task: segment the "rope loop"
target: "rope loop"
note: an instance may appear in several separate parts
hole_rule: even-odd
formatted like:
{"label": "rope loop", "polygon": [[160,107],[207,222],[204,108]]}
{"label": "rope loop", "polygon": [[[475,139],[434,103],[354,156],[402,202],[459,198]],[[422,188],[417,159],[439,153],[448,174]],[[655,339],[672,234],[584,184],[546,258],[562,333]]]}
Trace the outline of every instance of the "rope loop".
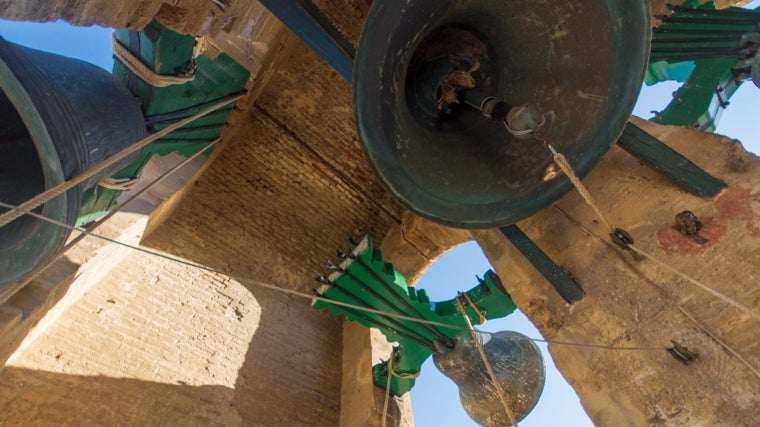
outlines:
{"label": "rope loop", "polygon": [[[158,73],[144,64],[140,59],[135,56],[126,48],[119,43],[115,36],[115,33],[111,33],[111,45],[115,58],[125,66],[129,71],[149,85],[155,87],[164,87],[186,83],[194,79],[194,75],[190,72],[185,75],[166,75]],[[194,71],[194,67],[192,66],[191,71]]]}
{"label": "rope loop", "polygon": [[483,313],[475,304],[471,299],[469,295],[465,292],[462,292],[458,295],[463,297],[466,301],[468,305],[468,306],[472,307],[474,311],[475,311],[479,318],[479,324],[482,325],[486,323],[486,319],[484,314]]}
{"label": "rope loop", "polygon": [[139,177],[131,178],[114,178],[108,177],[98,182],[99,186],[107,189],[121,191],[128,191],[132,189],[139,183],[140,179]]}

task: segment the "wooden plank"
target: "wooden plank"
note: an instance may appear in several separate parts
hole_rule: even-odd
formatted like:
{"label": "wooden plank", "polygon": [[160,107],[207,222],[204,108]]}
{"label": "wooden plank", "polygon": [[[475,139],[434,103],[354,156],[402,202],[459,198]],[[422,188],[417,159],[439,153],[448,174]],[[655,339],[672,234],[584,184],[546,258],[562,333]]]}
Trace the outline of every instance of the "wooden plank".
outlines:
{"label": "wooden plank", "polygon": [[502,233],[540,273],[568,303],[573,303],[578,301],[584,297],[585,293],[581,287],[537,246],[520,228],[515,225],[509,225],[499,229]]}
{"label": "wooden plank", "polygon": [[656,170],[666,176],[682,189],[700,197],[714,197],[728,185],[720,179],[714,177],[668,146],[633,123],[628,122],[618,142],[619,146],[648,166]]}
{"label": "wooden plank", "polygon": [[347,80],[352,82],[353,64],[356,49],[351,42],[347,40],[333,24],[310,0],[259,0],[264,6],[333,68]]}

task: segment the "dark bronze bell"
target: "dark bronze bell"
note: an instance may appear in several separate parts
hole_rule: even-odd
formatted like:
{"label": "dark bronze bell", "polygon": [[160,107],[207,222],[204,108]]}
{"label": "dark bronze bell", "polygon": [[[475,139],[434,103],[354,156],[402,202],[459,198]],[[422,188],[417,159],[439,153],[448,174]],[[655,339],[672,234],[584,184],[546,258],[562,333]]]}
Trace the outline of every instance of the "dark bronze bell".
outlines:
{"label": "dark bronze bell", "polygon": [[[583,0],[578,2],[462,0],[388,1],[374,2],[363,30],[354,71],[354,100],[359,134],[370,163],[386,186],[406,206],[420,215],[446,225],[464,228],[490,228],[514,223],[549,205],[572,187],[566,178],[544,179],[552,161],[543,141],[548,140],[566,156],[581,177],[588,173],[620,135],[636,100],[647,63],[650,34],[648,2],[637,0]],[[489,120],[481,107],[494,98],[504,102],[497,104],[506,109],[528,104],[541,114],[543,123],[535,134],[518,136],[508,133],[503,120]]]}
{"label": "dark bronze bell", "polygon": [[[540,350],[530,339],[516,332],[503,331],[495,333],[475,332],[478,338],[503,392],[515,422],[522,420],[535,406],[543,390],[545,379],[544,365]],[[434,362],[438,369],[458,385],[462,405],[469,416],[480,425],[487,427],[500,427],[512,424],[499,398],[495,387],[477,348],[469,332],[465,332],[455,337],[455,347],[448,353],[434,355]]]}
{"label": "dark bronze bell", "polygon": [[[145,137],[147,131],[137,99],[110,74],[88,63],[19,46],[0,39],[0,169],[0,200],[8,204],[18,205],[49,188],[75,176]],[[0,229],[0,286],[22,280],[47,263],[61,248],[71,231],[26,215]],[[100,179],[126,166],[131,159],[126,159],[100,175],[45,204],[35,211],[56,220],[71,225],[76,223],[80,207],[82,190],[95,185]],[[8,209],[0,208],[0,214]]]}

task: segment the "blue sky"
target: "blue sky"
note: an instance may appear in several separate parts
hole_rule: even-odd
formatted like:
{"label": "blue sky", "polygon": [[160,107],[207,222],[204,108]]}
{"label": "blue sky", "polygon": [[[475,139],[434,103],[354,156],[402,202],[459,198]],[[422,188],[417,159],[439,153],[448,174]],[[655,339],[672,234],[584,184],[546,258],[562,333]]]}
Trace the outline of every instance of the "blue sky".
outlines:
{"label": "blue sky", "polygon": [[[111,30],[98,27],[76,28],[64,23],[33,24],[0,20],[0,37],[31,47],[85,60],[108,70],[112,65],[109,35]],[[466,415],[459,402],[456,385],[439,373],[430,360],[423,367],[423,372],[412,392],[415,419],[417,427],[452,426],[468,427],[477,425]],[[427,290],[432,300],[450,299],[457,291],[467,290],[476,284],[475,276],[483,274],[490,266],[477,245],[471,241],[456,248],[444,255],[423,277],[418,285]],[[593,425],[585,414],[574,392],[555,369],[544,343],[540,345],[547,363],[547,380],[543,395],[536,408],[520,425],[524,427],[567,426],[581,427]],[[734,96],[729,107],[723,114],[716,132],[741,140],[750,151],[760,152],[760,127],[757,123],[757,114],[760,97],[760,89],[746,82]],[[651,118],[650,111],[664,109],[678,84],[668,82],[644,88],[633,113],[644,118]],[[514,330],[536,338],[541,336],[523,314],[517,313],[506,318],[490,321],[480,329],[489,331]],[[753,8],[760,6],[759,0],[747,5]]]}

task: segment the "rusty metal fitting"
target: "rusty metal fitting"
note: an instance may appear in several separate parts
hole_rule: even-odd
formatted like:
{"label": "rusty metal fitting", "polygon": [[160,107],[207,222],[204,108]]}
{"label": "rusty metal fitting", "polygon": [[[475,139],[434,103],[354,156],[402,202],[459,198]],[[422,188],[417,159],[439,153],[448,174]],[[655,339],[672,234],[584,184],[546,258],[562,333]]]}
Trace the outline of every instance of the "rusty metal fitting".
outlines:
{"label": "rusty metal fitting", "polygon": [[629,233],[624,230],[619,228],[615,228],[615,229],[610,235],[611,240],[618,246],[623,249],[628,249],[628,245],[632,244],[634,243],[633,239]]}
{"label": "rusty metal fitting", "polygon": [[675,216],[676,224],[673,228],[694,241],[699,244],[703,244],[707,242],[707,239],[698,234],[702,229],[702,222],[692,211],[685,210]]}

